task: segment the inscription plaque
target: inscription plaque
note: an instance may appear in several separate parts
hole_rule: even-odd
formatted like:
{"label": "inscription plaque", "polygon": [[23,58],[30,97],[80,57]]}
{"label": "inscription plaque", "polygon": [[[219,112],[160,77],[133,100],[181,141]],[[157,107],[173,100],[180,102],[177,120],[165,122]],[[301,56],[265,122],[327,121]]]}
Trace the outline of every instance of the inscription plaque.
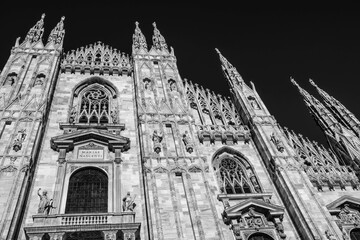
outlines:
{"label": "inscription plaque", "polygon": [[78,159],[103,159],[103,150],[101,149],[91,149],[93,150],[87,149],[79,149],[78,155]]}
{"label": "inscription plaque", "polygon": [[103,159],[104,157],[104,152],[103,148],[92,143],[91,143],[87,145],[79,148],[78,151],[78,159],[82,160],[97,159]]}

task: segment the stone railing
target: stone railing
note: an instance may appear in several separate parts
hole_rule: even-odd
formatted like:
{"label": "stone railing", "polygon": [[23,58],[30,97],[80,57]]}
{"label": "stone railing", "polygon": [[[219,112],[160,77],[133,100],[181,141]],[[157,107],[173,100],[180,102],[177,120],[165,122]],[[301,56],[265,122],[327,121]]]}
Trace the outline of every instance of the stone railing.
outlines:
{"label": "stone railing", "polygon": [[100,224],[123,223],[134,223],[135,219],[135,213],[131,212],[125,212],[123,213],[106,213],[84,214],[65,214],[43,215],[34,215],[33,218],[34,222],[33,226],[46,226],[53,225],[51,226],[83,225]]}
{"label": "stone railing", "polygon": [[250,139],[250,135],[251,137],[250,131],[248,127],[244,125],[196,125],[197,132],[200,143],[202,143],[205,141],[210,141],[211,143],[215,143],[215,141],[220,141],[224,144],[228,143],[229,142],[236,143],[239,141],[244,141],[246,144]]}
{"label": "stone railing", "polygon": [[33,215],[33,224],[23,227],[28,240],[38,240],[43,239],[44,236],[50,237],[50,239],[64,239],[69,234],[75,233],[81,236],[86,236],[90,232],[94,232],[108,240],[116,240],[119,236],[122,239],[132,240],[139,239],[140,229],[141,223],[135,223],[135,212],[124,212],[122,213],[113,213],[65,214],[43,215]]}

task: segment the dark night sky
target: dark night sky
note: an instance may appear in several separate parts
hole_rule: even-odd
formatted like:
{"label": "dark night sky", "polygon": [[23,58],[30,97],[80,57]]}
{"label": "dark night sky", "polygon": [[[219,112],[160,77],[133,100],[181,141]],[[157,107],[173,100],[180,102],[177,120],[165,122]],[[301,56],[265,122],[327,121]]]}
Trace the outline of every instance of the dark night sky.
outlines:
{"label": "dark night sky", "polygon": [[[324,144],[325,140],[322,133],[310,115],[297,90],[288,79],[292,76],[302,86],[311,93],[318,96],[315,90],[308,81],[310,77],[322,88],[340,101],[360,119],[360,110],[358,106],[360,52],[360,12],[349,6],[345,9],[338,6],[328,8],[305,5],[292,7],[276,6],[250,7],[240,4],[239,8],[233,5],[177,6],[167,3],[155,5],[151,4],[131,4],[120,1],[118,5],[108,4],[91,6],[90,1],[87,7],[70,5],[50,8],[34,7],[22,7],[2,8],[1,19],[0,70],[4,66],[17,37],[25,38],[27,32],[40,18],[42,13],[46,13],[44,38],[45,42],[51,30],[64,14],[66,31],[64,46],[65,52],[99,41],[125,52],[131,54],[132,35],[135,27],[135,21],[139,21],[141,29],[147,39],[148,45],[152,43],[153,21],[166,39],[168,45],[174,48],[178,66],[181,76],[223,95],[229,95],[228,87],[220,66],[219,60],[214,48],[217,47],[222,53],[237,69],[247,83],[252,81],[267,107],[280,124],[319,142]],[[47,5],[53,4],[48,0]]]}

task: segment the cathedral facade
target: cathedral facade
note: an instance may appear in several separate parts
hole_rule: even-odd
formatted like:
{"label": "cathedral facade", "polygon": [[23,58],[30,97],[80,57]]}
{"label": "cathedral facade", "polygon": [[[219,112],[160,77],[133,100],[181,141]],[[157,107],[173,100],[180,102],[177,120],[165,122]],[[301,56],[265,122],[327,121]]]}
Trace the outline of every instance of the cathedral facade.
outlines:
{"label": "cathedral facade", "polygon": [[267,109],[253,83],[247,84],[235,68],[216,48],[225,80],[231,91],[231,98],[224,97],[182,78],[178,70],[176,56],[155,24],[150,47],[136,21],[131,55],[99,42],[67,52],[63,49],[65,30],[63,16],[44,42],[44,14],[30,30],[23,41],[18,38],[0,75],[0,160],[0,239],[63,240],[85,239],[134,240],[142,239],[163,240],[187,239],[220,240],[360,239],[360,194],[359,190],[360,164],[360,122],[347,108],[310,80],[319,93],[320,101],[292,80],[312,115],[327,137],[329,145],[325,147],[280,125]]}

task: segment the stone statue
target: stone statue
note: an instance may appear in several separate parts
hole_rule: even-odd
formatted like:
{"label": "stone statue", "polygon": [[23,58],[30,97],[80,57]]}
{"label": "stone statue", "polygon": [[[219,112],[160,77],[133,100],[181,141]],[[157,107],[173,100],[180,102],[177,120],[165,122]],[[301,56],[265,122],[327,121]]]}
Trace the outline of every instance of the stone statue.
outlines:
{"label": "stone statue", "polygon": [[163,138],[163,135],[162,134],[158,134],[157,130],[154,130],[152,137],[153,142],[154,146],[154,150],[158,155],[161,151],[161,142]]}
{"label": "stone statue", "polygon": [[130,193],[131,192],[127,192],[127,195],[122,199],[123,203],[123,211],[133,211],[136,206],[135,202],[134,201],[136,196],[133,198]]}
{"label": "stone statue", "polygon": [[279,152],[283,152],[284,151],[284,147],[282,143],[275,135],[275,133],[272,133],[270,137],[270,139],[274,144]]}
{"label": "stone statue", "polygon": [[256,100],[253,96],[249,96],[248,99],[250,103],[253,108],[254,109],[259,110],[260,108],[260,107]]}
{"label": "stone statue", "polygon": [[334,236],[335,235],[331,233],[330,230],[326,230],[325,233],[326,237],[330,240],[335,240],[338,239]]}
{"label": "stone statue", "polygon": [[177,91],[177,87],[175,82],[173,80],[170,84],[170,90],[173,91]]}
{"label": "stone statue", "polygon": [[22,146],[22,144],[25,140],[27,135],[26,133],[26,129],[23,129],[19,131],[18,132],[17,136],[13,143],[13,150],[16,152],[20,150],[21,150]]}
{"label": "stone statue", "polygon": [[45,75],[41,74],[40,74],[36,77],[35,81],[34,86],[41,85],[43,85],[45,79]]}
{"label": "stone statue", "polygon": [[112,110],[111,109],[110,115],[112,119],[112,122],[116,124],[118,123],[118,112],[116,108]]}
{"label": "stone statue", "polygon": [[50,212],[51,208],[56,208],[54,207],[53,206],[53,199],[48,199],[47,193],[46,189],[45,191],[44,189],[40,195],[41,189],[42,188],[39,188],[37,193],[40,199],[40,202],[38,208],[38,213],[43,213],[48,215]]}
{"label": "stone statue", "polygon": [[77,106],[72,107],[70,112],[69,123],[75,123],[76,118],[77,114],[76,107]]}
{"label": "stone statue", "polygon": [[154,130],[153,134],[152,139],[154,143],[161,143],[162,139],[163,139],[163,135],[161,134],[162,133],[158,134],[157,130]]}
{"label": "stone statue", "polygon": [[185,132],[182,137],[183,142],[185,146],[187,152],[189,152],[191,154],[193,151],[193,144],[191,138],[188,133],[188,131],[185,131]]}

